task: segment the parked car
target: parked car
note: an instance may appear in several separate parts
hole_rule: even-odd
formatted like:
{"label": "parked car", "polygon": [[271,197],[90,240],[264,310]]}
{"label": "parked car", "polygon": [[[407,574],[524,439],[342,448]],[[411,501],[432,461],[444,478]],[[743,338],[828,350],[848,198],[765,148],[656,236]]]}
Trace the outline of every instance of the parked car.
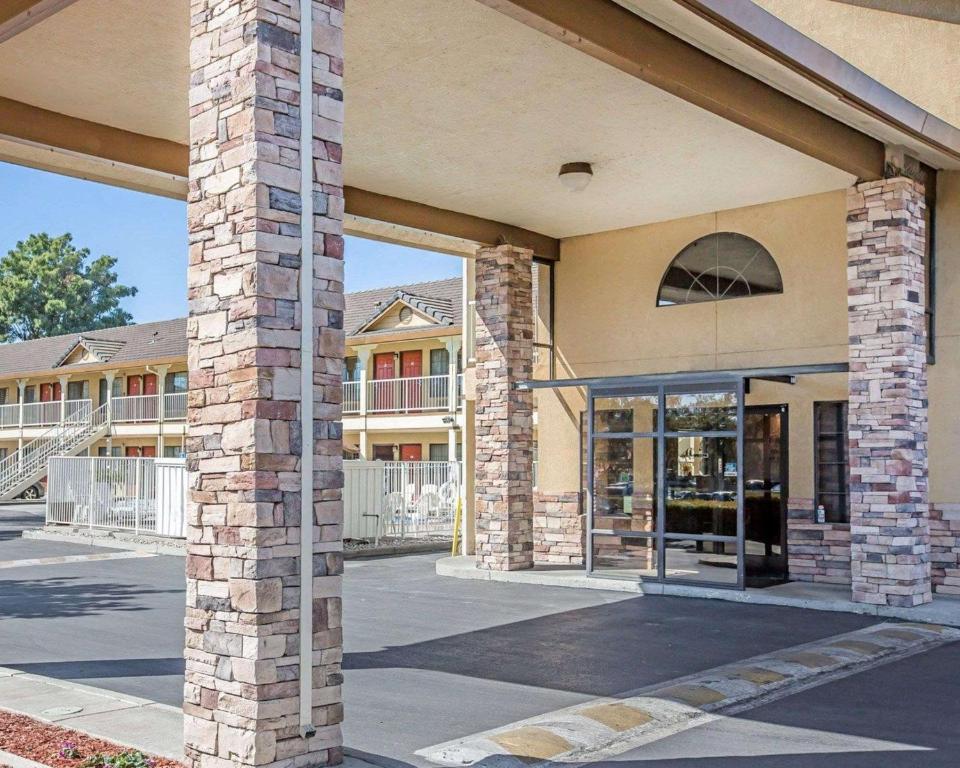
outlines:
{"label": "parked car", "polygon": [[20,494],[19,498],[27,500],[38,500],[44,497],[46,492],[46,478],[43,478],[41,481],[29,487]]}

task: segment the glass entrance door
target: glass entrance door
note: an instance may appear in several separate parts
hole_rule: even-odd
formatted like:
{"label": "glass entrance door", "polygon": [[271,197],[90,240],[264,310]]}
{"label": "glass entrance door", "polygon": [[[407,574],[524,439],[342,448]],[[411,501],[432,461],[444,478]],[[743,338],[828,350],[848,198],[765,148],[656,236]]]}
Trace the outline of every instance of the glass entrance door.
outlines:
{"label": "glass entrance door", "polygon": [[741,431],[743,422],[742,384],[703,386],[662,386],[637,390],[591,390],[588,491],[591,502],[589,571],[596,575],[736,587],[744,585]]}
{"label": "glass entrance door", "polygon": [[768,586],[787,581],[787,542],[786,538],[788,446],[788,414],[786,405],[749,407],[745,409],[743,441],[744,449],[744,501],[745,569],[746,587]]}

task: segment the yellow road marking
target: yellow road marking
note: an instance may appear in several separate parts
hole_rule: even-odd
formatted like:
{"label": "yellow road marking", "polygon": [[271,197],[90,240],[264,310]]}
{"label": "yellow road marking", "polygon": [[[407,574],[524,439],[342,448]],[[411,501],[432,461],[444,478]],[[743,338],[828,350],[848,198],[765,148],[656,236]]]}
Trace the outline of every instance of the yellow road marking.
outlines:
{"label": "yellow road marking", "polygon": [[624,704],[613,703],[593,706],[577,711],[578,713],[602,724],[615,731],[622,732],[646,724],[654,718],[647,712]]}
{"label": "yellow road marking", "polygon": [[527,757],[541,759],[549,759],[570,750],[574,747],[564,738],[546,729],[532,726],[524,726],[513,730],[499,733],[490,738],[513,755],[519,757]]}
{"label": "yellow road marking", "polygon": [[706,686],[688,685],[678,685],[654,692],[655,696],[674,699],[696,707],[718,702],[726,698],[726,695]]}
{"label": "yellow road marking", "polygon": [[747,667],[736,672],[730,677],[743,679],[758,685],[763,685],[782,681],[788,677],[784,674],[771,670],[759,667]]}

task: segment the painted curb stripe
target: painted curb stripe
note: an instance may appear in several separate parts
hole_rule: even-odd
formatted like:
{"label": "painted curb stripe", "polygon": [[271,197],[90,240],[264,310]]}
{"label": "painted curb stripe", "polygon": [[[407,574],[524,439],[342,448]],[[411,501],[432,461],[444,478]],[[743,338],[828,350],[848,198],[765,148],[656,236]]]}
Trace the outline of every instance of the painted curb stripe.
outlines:
{"label": "painted curb stripe", "polygon": [[54,565],[132,559],[155,557],[155,553],[132,551],[90,554],[84,555],[75,555],[7,561],[0,561],[0,569],[7,569],[24,567]]}
{"label": "painted curb stripe", "polygon": [[739,711],[778,692],[788,695],[793,688],[800,690],[834,678],[837,673],[852,673],[960,639],[960,629],[932,625],[884,623],[737,662],[613,698],[598,699],[421,750],[415,753],[440,766],[466,766],[481,763],[499,768],[522,768],[546,762],[585,762],[618,754],[708,720],[726,710]]}

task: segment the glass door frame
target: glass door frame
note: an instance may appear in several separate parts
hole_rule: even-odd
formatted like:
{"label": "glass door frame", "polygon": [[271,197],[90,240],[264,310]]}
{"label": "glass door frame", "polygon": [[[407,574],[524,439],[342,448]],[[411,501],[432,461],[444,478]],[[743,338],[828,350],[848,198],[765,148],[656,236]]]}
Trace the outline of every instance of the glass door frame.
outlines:
{"label": "glass door frame", "polygon": [[[587,528],[586,573],[590,577],[646,581],[652,583],[744,590],[745,580],[744,473],[743,463],[744,446],[745,382],[743,378],[718,380],[711,383],[703,383],[702,376],[686,385],[681,378],[672,378],[669,383],[639,382],[633,386],[620,383],[614,386],[590,385],[587,390]],[[623,576],[595,572],[593,565],[594,535],[612,535],[596,529],[594,523],[595,494],[594,489],[595,402],[597,398],[623,396],[648,396],[657,395],[657,427],[655,431],[620,433],[608,433],[619,438],[651,438],[655,440],[657,453],[656,484],[657,526],[651,534],[621,533],[619,537],[656,542],[657,578]],[[672,533],[666,531],[666,442],[668,438],[693,437],[735,438],[737,467],[736,490],[736,536]],[[666,542],[674,540],[706,542],[735,543],[737,554],[737,582],[732,584],[690,579],[668,579],[666,573]],[[713,393],[727,392],[736,394],[736,430],[706,431],[666,431],[666,396],[674,394]]]}

